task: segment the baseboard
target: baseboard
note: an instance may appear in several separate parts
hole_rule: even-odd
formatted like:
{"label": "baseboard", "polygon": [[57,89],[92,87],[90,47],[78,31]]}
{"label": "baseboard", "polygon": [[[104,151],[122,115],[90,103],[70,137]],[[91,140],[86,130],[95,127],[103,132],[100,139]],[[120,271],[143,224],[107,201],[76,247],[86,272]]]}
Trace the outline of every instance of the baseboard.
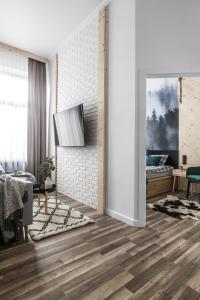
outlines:
{"label": "baseboard", "polygon": [[110,209],[107,209],[107,214],[112,217],[121,221],[129,225],[139,227],[145,227],[145,223],[140,221],[139,219],[135,219],[128,217],[123,214],[122,214]]}

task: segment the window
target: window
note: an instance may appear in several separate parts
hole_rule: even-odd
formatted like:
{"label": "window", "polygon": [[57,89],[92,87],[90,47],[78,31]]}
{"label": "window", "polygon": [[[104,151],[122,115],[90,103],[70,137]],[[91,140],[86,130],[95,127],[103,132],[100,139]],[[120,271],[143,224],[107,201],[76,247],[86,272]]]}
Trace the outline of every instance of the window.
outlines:
{"label": "window", "polygon": [[19,164],[25,166],[27,158],[27,119],[28,97],[28,59],[23,56],[4,49],[0,49],[0,162],[4,165],[11,165],[13,170],[18,168]]}

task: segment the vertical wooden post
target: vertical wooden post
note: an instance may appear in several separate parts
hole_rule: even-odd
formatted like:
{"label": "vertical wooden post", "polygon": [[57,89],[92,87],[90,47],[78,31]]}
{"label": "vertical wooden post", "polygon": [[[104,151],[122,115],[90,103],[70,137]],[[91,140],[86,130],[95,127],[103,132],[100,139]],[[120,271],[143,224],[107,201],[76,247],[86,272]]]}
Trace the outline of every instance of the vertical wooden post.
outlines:
{"label": "vertical wooden post", "polygon": [[[55,94],[55,111],[57,114],[58,106],[58,54],[56,54],[56,79],[55,77],[56,81],[56,85],[55,89],[56,87]],[[57,204],[57,147],[55,144],[55,176],[56,192],[56,206]]]}
{"label": "vertical wooden post", "polygon": [[179,82],[179,102],[182,103],[182,82],[183,78],[181,77],[178,78]]}
{"label": "vertical wooden post", "polygon": [[107,33],[107,9],[103,8],[100,12],[99,17],[99,88],[98,111],[98,204],[97,202],[98,207],[98,211],[101,215],[106,213],[107,193]]}

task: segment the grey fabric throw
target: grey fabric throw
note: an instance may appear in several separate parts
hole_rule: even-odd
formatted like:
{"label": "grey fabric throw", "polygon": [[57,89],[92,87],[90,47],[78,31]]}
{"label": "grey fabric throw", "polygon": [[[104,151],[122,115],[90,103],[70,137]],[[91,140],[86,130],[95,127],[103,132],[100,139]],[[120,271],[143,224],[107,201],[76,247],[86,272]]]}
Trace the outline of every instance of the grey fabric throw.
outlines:
{"label": "grey fabric throw", "polygon": [[23,213],[23,204],[22,199],[26,190],[26,186],[25,182],[18,180],[8,175],[2,175],[0,178],[0,224],[1,232],[3,239],[6,244],[9,240],[13,238],[19,227],[19,224],[21,221]]}

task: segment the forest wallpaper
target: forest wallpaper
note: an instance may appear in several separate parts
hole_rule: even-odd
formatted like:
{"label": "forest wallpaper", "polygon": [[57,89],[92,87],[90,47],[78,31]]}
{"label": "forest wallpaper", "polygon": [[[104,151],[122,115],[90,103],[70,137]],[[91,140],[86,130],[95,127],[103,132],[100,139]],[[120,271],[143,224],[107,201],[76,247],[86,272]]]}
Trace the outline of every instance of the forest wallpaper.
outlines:
{"label": "forest wallpaper", "polygon": [[147,81],[147,111],[146,134],[146,150],[178,150],[179,144],[179,114],[178,87],[178,78],[148,78]]}

